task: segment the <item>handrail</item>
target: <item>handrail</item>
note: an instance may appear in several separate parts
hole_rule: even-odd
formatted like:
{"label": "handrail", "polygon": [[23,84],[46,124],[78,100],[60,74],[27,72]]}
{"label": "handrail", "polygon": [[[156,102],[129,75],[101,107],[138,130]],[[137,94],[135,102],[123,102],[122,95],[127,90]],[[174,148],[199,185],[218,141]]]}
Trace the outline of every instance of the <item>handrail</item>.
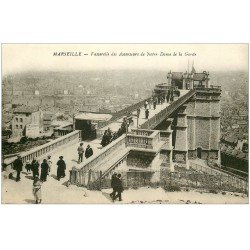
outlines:
{"label": "handrail", "polygon": [[[190,98],[195,94],[196,90],[194,89],[191,90],[172,103],[164,109],[161,111],[159,113],[157,117],[158,119],[155,121],[153,121],[155,118],[156,117],[151,117],[148,121],[141,125],[141,128],[146,129],[151,129],[155,127],[155,124],[157,124],[164,120],[165,118],[171,114],[178,108],[183,104]],[[152,120],[153,122],[151,122]]]}
{"label": "handrail", "polygon": [[[23,163],[28,160],[31,161],[35,156],[35,158],[45,154],[53,150],[58,147],[63,145],[68,142],[78,138],[80,137],[80,131],[78,130],[72,132],[58,138],[50,142],[44,144],[40,146],[31,149],[31,150],[19,154],[21,157]],[[13,159],[10,161],[5,162],[7,165],[8,166],[12,165],[14,161]]]}
{"label": "handrail", "polygon": [[123,144],[124,141],[124,148],[125,146],[125,139],[126,135],[124,134],[106,146],[102,149],[98,153],[94,155],[95,157],[91,156],[93,157],[88,158],[80,168],[77,169],[80,170],[89,170],[91,166],[95,164],[102,156],[106,156],[109,153],[115,149],[117,149],[118,144]]}

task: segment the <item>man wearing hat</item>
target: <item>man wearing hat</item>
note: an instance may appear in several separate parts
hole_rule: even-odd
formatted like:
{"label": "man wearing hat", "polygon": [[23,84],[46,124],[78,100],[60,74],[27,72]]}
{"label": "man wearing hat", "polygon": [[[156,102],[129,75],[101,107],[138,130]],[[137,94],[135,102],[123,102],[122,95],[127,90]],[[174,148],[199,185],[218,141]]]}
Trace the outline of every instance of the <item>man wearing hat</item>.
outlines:
{"label": "man wearing hat", "polygon": [[65,176],[66,165],[64,159],[63,161],[63,156],[61,156],[60,155],[59,160],[57,163],[57,167],[58,165],[57,170],[57,178],[59,182],[60,180],[60,178],[64,178],[66,175]]}
{"label": "man wearing hat", "polygon": [[23,166],[22,159],[21,161],[21,156],[19,155],[18,154],[17,158],[13,163],[13,169],[16,170],[17,174],[16,178],[16,182],[20,181],[20,174],[22,170]]}
{"label": "man wearing hat", "polygon": [[78,152],[78,163],[81,163],[83,160],[83,155],[84,151],[83,147],[83,143],[80,143],[80,145],[77,150]]}
{"label": "man wearing hat", "polygon": [[91,145],[87,145],[86,151],[85,152],[85,156],[87,160],[90,156],[94,155],[93,154],[93,149],[89,146]]}
{"label": "man wearing hat", "polygon": [[111,186],[113,190],[113,191],[110,195],[111,198],[113,199],[116,195],[117,189],[117,185],[118,181],[117,174],[115,171],[111,178]]}

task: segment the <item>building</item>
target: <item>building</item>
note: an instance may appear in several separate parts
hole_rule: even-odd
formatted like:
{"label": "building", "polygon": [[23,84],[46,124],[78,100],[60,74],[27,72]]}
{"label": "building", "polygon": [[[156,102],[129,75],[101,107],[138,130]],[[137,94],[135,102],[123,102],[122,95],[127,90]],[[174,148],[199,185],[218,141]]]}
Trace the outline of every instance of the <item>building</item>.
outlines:
{"label": "building", "polygon": [[25,136],[35,138],[35,137],[39,137],[40,134],[43,130],[43,114],[41,110],[37,107],[32,107],[22,106],[17,108],[16,108],[13,113],[12,126],[12,136],[15,137],[20,137]]}
{"label": "building", "polygon": [[[186,164],[188,164],[188,159],[199,158],[206,160],[209,159],[219,163],[220,159],[219,155],[220,153],[219,149],[220,131],[220,109],[221,87],[210,85],[209,73],[205,71],[201,73],[196,73],[195,70],[190,73],[174,72],[168,72],[168,83],[157,85],[154,91],[155,95],[165,96],[169,90],[174,90],[173,93],[177,90],[195,90],[195,94],[182,105],[177,111],[172,113],[170,117],[171,121],[172,138],[173,152],[171,152],[174,161]],[[163,123],[158,125],[155,129],[166,130],[166,120]]]}
{"label": "building", "polygon": [[51,125],[54,119],[55,119],[55,115],[53,113],[47,112],[45,113],[44,113],[43,117],[43,121],[44,131],[48,131],[51,127]]}
{"label": "building", "polygon": [[53,131],[55,138],[57,138],[61,136],[65,135],[73,131],[73,123],[68,121],[53,121],[50,126],[49,130],[52,131]]}
{"label": "building", "polygon": [[96,138],[98,130],[105,122],[109,121],[112,117],[112,115],[108,114],[104,114],[85,112],[84,112],[77,114],[74,118],[74,129],[77,130],[81,130],[81,131],[82,140],[91,139],[89,138],[93,139]]}

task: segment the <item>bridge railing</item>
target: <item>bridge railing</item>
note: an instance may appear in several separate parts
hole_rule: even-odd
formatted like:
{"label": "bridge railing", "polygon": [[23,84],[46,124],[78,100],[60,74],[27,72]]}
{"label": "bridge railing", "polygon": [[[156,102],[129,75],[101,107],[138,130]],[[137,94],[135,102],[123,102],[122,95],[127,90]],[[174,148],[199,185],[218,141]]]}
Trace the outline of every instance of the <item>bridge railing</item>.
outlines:
{"label": "bridge railing", "polygon": [[[79,139],[80,137],[80,131],[78,130],[76,130],[64,136],[58,138],[50,142],[44,144],[40,146],[33,148],[30,150],[26,152],[19,154],[21,157],[23,163],[25,163],[27,161],[31,161],[35,158],[42,157],[40,156],[45,155],[62,146],[69,143]],[[9,161],[10,160],[6,159],[5,164],[9,167],[13,168],[13,164],[14,160],[13,159]]]}
{"label": "bridge railing", "polygon": [[189,91],[186,94],[180,97],[175,101],[172,103],[167,107],[154,116],[149,119],[143,124],[141,126],[142,129],[148,129],[153,128],[158,124],[164,120],[169,115],[172,113],[183,104],[191,97],[194,95],[196,90],[194,89]]}
{"label": "bridge railing", "polygon": [[73,167],[71,171],[70,172],[70,182],[71,184],[75,184],[81,186],[87,186],[87,185],[92,177],[89,175],[90,171],[98,166],[107,159],[114,156],[117,152],[121,151],[126,148],[126,135],[123,135],[117,139],[109,144],[98,152],[98,154],[92,156],[85,161],[83,165],[79,168]]}
{"label": "bridge railing", "polygon": [[156,130],[157,131],[145,130],[138,130],[138,133],[145,133],[145,131],[150,131],[150,135],[148,137],[147,135],[127,134],[126,141],[127,146],[131,147],[140,148],[150,149],[154,149],[160,141],[160,132]]}
{"label": "bridge railing", "polygon": [[236,188],[245,192],[248,192],[248,181],[241,178],[237,176],[230,173],[225,173],[225,172],[213,169],[210,167],[208,167],[191,162],[190,163],[190,167],[195,170],[197,171],[204,172],[211,175],[218,176],[223,180],[227,180],[224,182],[226,182],[231,185],[231,186]]}
{"label": "bridge railing", "polygon": [[138,135],[147,136],[153,135],[152,134],[156,131],[152,130],[142,129],[137,130],[139,129],[131,129],[131,133]]}
{"label": "bridge railing", "polygon": [[112,114],[112,118],[109,120],[105,122],[100,123],[99,128],[102,128],[108,125],[116,120],[117,120],[123,117],[123,116],[127,116],[129,114],[133,112],[139,108],[140,108],[144,105],[145,101],[151,100],[149,99],[151,98],[147,98],[137,103],[130,105],[130,106],[116,112]]}
{"label": "bridge railing", "polygon": [[[160,141],[160,131],[142,130],[135,131],[135,129],[132,134],[123,135],[99,151],[99,153],[90,157],[84,163],[80,168],[73,167],[70,173],[70,183],[75,184],[81,186],[88,186],[88,182],[89,183],[95,180],[99,179],[102,174],[105,174],[118,164],[128,153],[130,149],[126,147],[153,149],[157,146]],[[100,176],[94,176],[94,173],[100,173],[100,169],[103,171]],[[144,135],[140,135],[140,133],[144,133],[151,134],[148,136]],[[102,167],[105,166],[105,168]]]}

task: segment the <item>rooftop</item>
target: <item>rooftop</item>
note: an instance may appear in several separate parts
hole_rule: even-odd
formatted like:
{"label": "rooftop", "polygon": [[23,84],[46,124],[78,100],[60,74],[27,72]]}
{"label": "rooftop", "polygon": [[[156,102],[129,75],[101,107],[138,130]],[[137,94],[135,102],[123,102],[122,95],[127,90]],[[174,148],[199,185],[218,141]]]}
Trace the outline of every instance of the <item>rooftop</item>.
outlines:
{"label": "rooftop", "polygon": [[183,78],[183,73],[181,72],[173,72],[172,75],[172,79],[178,80],[182,80]]}
{"label": "rooftop", "polygon": [[34,107],[36,106],[31,107],[25,106],[19,106],[21,107],[17,107],[14,111],[13,113],[22,113],[29,114],[39,111],[39,107]]}
{"label": "rooftop", "polygon": [[90,113],[81,113],[77,115],[76,114],[75,119],[79,120],[83,120],[100,121],[107,121],[111,119],[112,117],[112,115],[108,114],[91,113]]}
{"label": "rooftop", "polygon": [[202,81],[206,79],[207,75],[206,73],[194,73],[193,80],[198,81]]}

